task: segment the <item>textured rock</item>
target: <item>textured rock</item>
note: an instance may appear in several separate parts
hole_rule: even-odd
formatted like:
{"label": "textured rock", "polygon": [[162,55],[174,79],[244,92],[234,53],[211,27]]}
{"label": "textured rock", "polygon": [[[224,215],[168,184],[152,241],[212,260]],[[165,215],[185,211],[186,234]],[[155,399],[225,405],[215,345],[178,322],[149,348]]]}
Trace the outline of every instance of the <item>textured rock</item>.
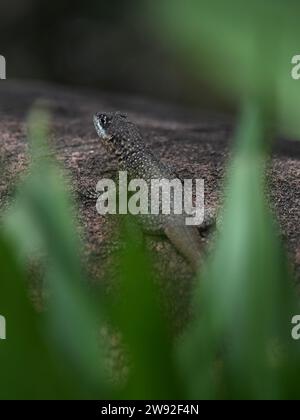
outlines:
{"label": "textured rock", "polygon": [[[105,285],[108,290],[112,287],[111,282],[105,280],[107,271],[111,265],[113,252],[118,246],[118,242],[112,232],[110,218],[104,218],[98,215],[95,208],[95,202],[88,200],[84,195],[87,186],[94,188],[98,180],[104,176],[113,176],[117,168],[116,162],[108,155],[98,140],[92,124],[92,114],[97,111],[111,111],[120,110],[129,114],[130,118],[138,124],[152,150],[164,161],[172,166],[181,177],[200,177],[205,179],[207,204],[216,205],[220,194],[225,165],[228,158],[230,140],[234,127],[233,119],[220,115],[207,115],[203,113],[157,103],[140,98],[72,90],[64,87],[24,82],[5,82],[0,84],[0,163],[3,171],[0,183],[1,208],[6,205],[16,182],[27,166],[26,116],[31,106],[38,99],[44,100],[53,113],[53,127],[50,143],[58,158],[70,174],[72,189],[75,195],[79,210],[79,220],[84,232],[85,254],[91,279],[95,284]],[[300,261],[300,235],[299,231],[300,207],[300,142],[279,140],[275,149],[270,172],[271,176],[272,196],[289,252],[299,275]],[[183,320],[187,301],[189,300],[193,276],[186,263],[166,239],[147,237],[147,242],[154,252],[155,263],[165,275],[163,288],[171,298],[169,307],[174,318]],[[209,242],[209,237],[202,238],[204,242]]]}

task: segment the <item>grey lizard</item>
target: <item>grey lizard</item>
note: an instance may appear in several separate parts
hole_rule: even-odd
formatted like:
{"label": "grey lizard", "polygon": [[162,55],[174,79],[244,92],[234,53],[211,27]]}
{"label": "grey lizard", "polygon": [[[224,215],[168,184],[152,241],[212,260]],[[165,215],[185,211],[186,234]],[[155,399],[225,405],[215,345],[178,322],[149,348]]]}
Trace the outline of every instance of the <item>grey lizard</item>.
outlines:
{"label": "grey lizard", "polygon": [[[176,174],[159,160],[146,146],[139,130],[135,124],[128,120],[127,115],[120,113],[96,113],[93,118],[95,127],[98,135],[102,141],[108,152],[117,158],[121,169],[126,170],[131,179],[137,178],[146,180],[147,184],[152,179],[177,179]],[[176,248],[192,265],[195,270],[198,268],[203,254],[201,238],[198,228],[194,226],[185,226],[185,215],[140,215],[142,224],[146,231],[152,233],[162,233],[166,235]],[[201,228],[207,228],[206,221]],[[212,218],[209,218],[209,225],[210,223]]]}

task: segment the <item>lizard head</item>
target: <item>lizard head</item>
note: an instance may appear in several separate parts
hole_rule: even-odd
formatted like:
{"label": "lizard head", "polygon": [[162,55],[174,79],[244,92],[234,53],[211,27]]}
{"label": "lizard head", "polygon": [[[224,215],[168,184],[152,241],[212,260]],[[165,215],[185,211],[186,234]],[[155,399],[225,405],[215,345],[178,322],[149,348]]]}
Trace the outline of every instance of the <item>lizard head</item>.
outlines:
{"label": "lizard head", "polygon": [[119,112],[114,113],[96,113],[93,118],[94,123],[96,131],[101,140],[107,145],[114,148],[118,149],[122,149],[130,147],[130,144],[139,138],[140,134],[137,128],[133,123],[128,120],[127,115]]}

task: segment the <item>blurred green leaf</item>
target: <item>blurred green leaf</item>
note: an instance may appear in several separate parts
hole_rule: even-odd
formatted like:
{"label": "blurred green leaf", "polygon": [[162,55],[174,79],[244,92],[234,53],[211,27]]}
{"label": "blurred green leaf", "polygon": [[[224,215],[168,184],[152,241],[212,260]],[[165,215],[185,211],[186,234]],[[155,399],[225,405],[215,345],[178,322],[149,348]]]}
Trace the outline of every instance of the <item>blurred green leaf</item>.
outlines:
{"label": "blurred green leaf", "polygon": [[44,111],[38,110],[32,112],[29,121],[29,136],[31,149],[32,163],[29,175],[20,188],[14,207],[10,210],[5,219],[7,236],[13,240],[16,248],[20,250],[24,268],[28,257],[40,258],[43,254],[47,258],[45,266],[45,282],[50,291],[50,297],[46,313],[43,333],[47,341],[50,352],[55,355],[59,366],[64,365],[66,382],[72,383],[73,394],[88,398],[99,398],[105,389],[105,382],[102,353],[99,336],[102,309],[97,304],[99,299],[92,299],[87,289],[87,282],[80,263],[80,248],[73,219],[70,202],[67,197],[65,184],[62,175],[56,165],[52,162],[47,145],[48,117]]}
{"label": "blurred green leaf", "polygon": [[112,319],[123,334],[125,346],[127,347],[130,361],[130,365],[128,382],[118,396],[122,399],[174,399],[179,397],[179,389],[174,362],[174,345],[168,331],[166,321],[162,313],[162,307],[159,297],[159,291],[153,282],[149,261],[143,245],[143,238],[139,227],[135,225],[132,219],[126,218],[123,222],[123,231],[124,249],[121,256],[120,277],[120,298],[112,309]]}
{"label": "blurred green leaf", "polygon": [[214,88],[222,90],[228,100],[234,100],[237,104],[246,97],[262,98],[269,103],[270,108],[280,124],[280,128],[289,134],[299,136],[300,130],[298,111],[300,100],[300,83],[292,79],[291,72],[293,67],[291,61],[293,56],[299,54],[299,45],[298,41],[300,34],[299,26],[297,22],[300,11],[299,1],[291,0],[281,1],[268,0],[264,1],[254,0],[250,2],[246,0],[191,0],[184,2],[177,0],[163,0],[159,2],[149,2],[149,14],[160,37],[166,40],[176,55],[179,53],[196,81],[209,81]]}
{"label": "blurred green leaf", "polygon": [[282,380],[281,374],[297,367],[299,363],[298,349],[291,339],[291,318],[297,311],[291,290],[292,281],[289,269],[280,242],[275,223],[266,203],[264,178],[265,142],[266,131],[264,114],[259,105],[250,104],[244,108],[237,136],[236,152],[230,169],[223,225],[215,250],[202,275],[195,307],[199,316],[182,343],[180,358],[187,384],[189,398],[236,398],[259,399],[280,398],[285,392],[300,395],[299,386],[295,389]]}
{"label": "blurred green leaf", "polygon": [[43,337],[41,320],[34,311],[29,301],[25,287],[25,279],[10,247],[0,237],[0,304],[1,314],[6,317],[7,339],[0,342],[0,363],[1,367],[0,390],[0,399],[50,399],[70,396],[65,390],[63,378],[54,361]]}

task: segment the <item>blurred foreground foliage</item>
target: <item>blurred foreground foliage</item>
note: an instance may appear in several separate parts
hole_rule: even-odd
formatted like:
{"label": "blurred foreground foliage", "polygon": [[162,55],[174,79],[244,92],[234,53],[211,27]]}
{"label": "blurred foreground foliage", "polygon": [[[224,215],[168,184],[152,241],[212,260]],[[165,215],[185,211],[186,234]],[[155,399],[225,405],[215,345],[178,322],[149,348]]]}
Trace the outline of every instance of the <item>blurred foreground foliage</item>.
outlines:
{"label": "blurred foreground foliage", "polygon": [[228,188],[222,230],[215,245],[214,251],[207,262],[201,275],[198,290],[194,304],[198,316],[182,341],[180,352],[180,359],[189,396],[196,398],[200,395],[205,398],[274,399],[300,397],[300,384],[297,377],[300,366],[300,346],[291,340],[291,320],[294,314],[298,313],[298,308],[292,288],[293,283],[290,269],[280,242],[276,224],[266,202],[264,180],[265,150],[263,141],[267,134],[264,114],[258,105],[245,104],[236,138],[235,154],[228,175]]}
{"label": "blurred foreground foliage", "polygon": [[159,36],[180,59],[184,61],[195,83],[205,80],[215,89],[236,104],[247,98],[252,97],[268,99],[270,107],[282,131],[300,138],[300,124],[298,114],[300,99],[300,84],[291,77],[292,66],[292,57],[299,54],[299,45],[300,29],[298,23],[300,5],[298,0],[251,0],[189,0],[185,2],[178,0],[163,0],[159,2],[149,2],[148,12],[149,18]]}
{"label": "blurred foreground foliage", "polygon": [[[43,111],[35,110],[29,118],[29,135],[31,154],[31,163],[29,174],[20,187],[12,207],[3,217],[3,224],[0,237],[1,280],[0,285],[0,300],[1,314],[7,318],[7,340],[2,342],[0,348],[1,377],[0,388],[0,398],[96,398],[170,398],[178,396],[172,357],[173,345],[169,337],[152,280],[150,268],[142,245],[141,234],[129,219],[124,221],[125,251],[120,255],[122,291],[121,301],[116,305],[104,301],[88,289],[88,280],[80,263],[80,242],[76,234],[72,205],[67,193],[62,171],[51,159],[47,144],[48,115]],[[125,386],[113,388],[108,367],[107,340],[100,335],[101,327],[107,327],[107,322],[121,333],[129,355],[130,370]],[[28,268],[33,261],[42,265],[44,287],[48,289],[48,298],[41,315],[35,311],[29,297],[30,272]]]}
{"label": "blurred foreground foliage", "polygon": [[[214,249],[199,274],[193,303],[194,319],[182,336],[173,341],[169,336],[166,321],[161,313],[159,293],[154,284],[147,254],[144,250],[142,234],[131,220],[124,220],[122,233],[124,245],[120,258],[120,297],[117,303],[111,304],[87,288],[87,278],[80,261],[80,243],[77,237],[72,209],[61,171],[51,160],[47,145],[47,114],[36,109],[29,118],[29,137],[32,161],[28,176],[20,186],[12,208],[4,215],[0,237],[0,311],[7,319],[7,340],[0,342],[0,361],[1,365],[0,398],[41,398],[216,399],[275,399],[300,398],[300,363],[299,344],[291,339],[291,318],[300,311],[293,289],[292,275],[280,239],[276,223],[269,209],[266,196],[265,169],[270,134],[266,124],[266,114],[276,121],[285,120],[298,130],[293,104],[298,99],[281,72],[286,56],[273,46],[274,37],[284,45],[297,30],[293,25],[281,36],[274,30],[270,20],[280,16],[282,25],[295,20],[281,2],[251,2],[248,15],[242,8],[243,2],[197,1],[181,2],[164,0],[165,9],[160,5],[160,21],[196,71],[204,50],[212,80],[242,103],[241,114],[232,161],[228,171],[222,227],[216,238]],[[128,363],[128,371],[122,384],[113,384],[107,371],[106,343],[100,332],[102,326],[107,325],[121,332]],[[43,261],[43,279],[49,290],[47,303],[40,314],[34,309],[28,295],[29,261]],[[270,61],[279,63],[270,80],[265,70]]]}
{"label": "blurred foreground foliage", "polygon": [[[300,397],[300,385],[297,379],[300,372],[299,345],[291,339],[291,319],[297,312],[290,271],[281,246],[276,225],[266,203],[264,179],[264,159],[266,155],[262,140],[266,133],[263,111],[251,102],[245,105],[236,138],[235,156],[228,174],[227,197],[222,227],[215,244],[215,249],[199,276],[194,302],[195,319],[184,334],[174,342],[169,336],[166,321],[162,315],[159,292],[154,285],[148,257],[144,250],[142,234],[132,220],[124,220],[122,235],[125,245],[120,256],[120,297],[117,303],[111,304],[88,290],[86,274],[80,264],[80,246],[61,170],[51,161],[46,142],[48,121],[44,111],[34,111],[30,117],[29,132],[32,159],[29,174],[20,186],[12,208],[4,215],[0,239],[0,311],[7,319],[7,340],[0,343],[1,378],[0,398],[111,398],[130,399],[283,398]],[[113,385],[108,375],[105,338],[101,337],[100,328],[108,324],[121,333],[128,360],[128,372],[122,384]],[[33,259],[44,261],[43,278],[49,292],[45,307],[40,314],[34,309],[28,293],[30,278],[28,263]]]}

